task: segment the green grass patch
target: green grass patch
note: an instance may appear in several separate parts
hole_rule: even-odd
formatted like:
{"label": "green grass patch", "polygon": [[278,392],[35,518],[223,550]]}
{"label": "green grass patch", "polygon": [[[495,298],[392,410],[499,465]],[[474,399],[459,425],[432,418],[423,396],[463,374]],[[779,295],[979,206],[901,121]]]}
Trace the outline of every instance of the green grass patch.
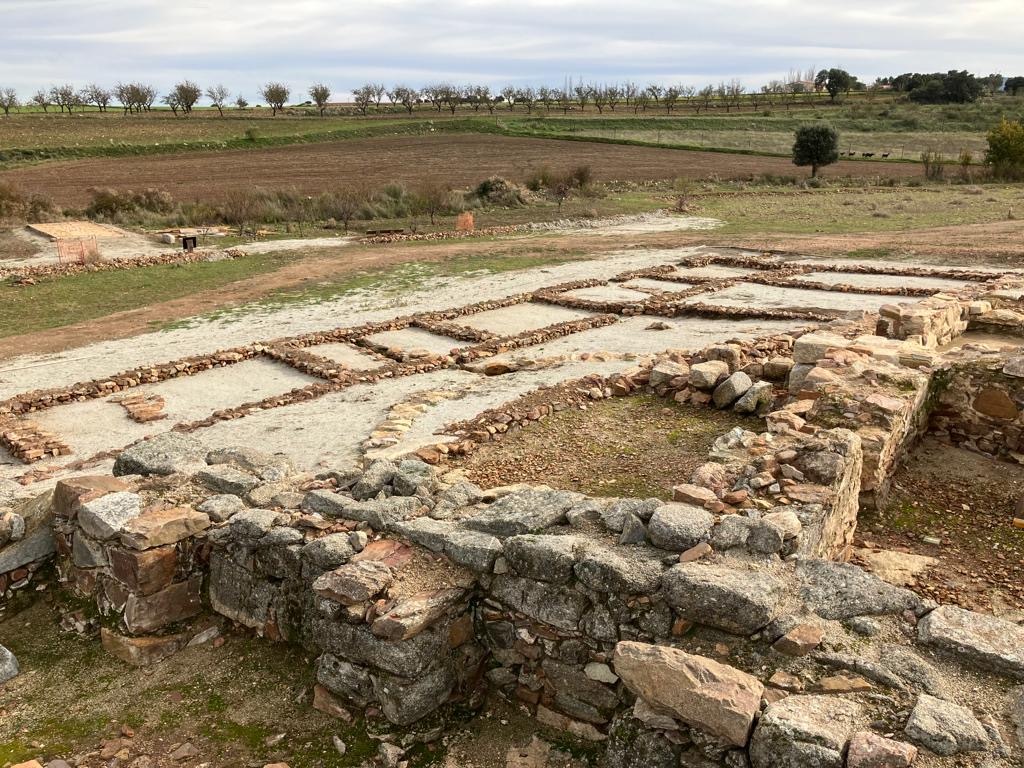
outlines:
{"label": "green grass patch", "polygon": [[251,256],[239,259],[178,265],[161,265],[131,269],[84,273],[65,277],[43,279],[35,285],[15,286],[8,281],[0,283],[0,336],[9,336],[61,327],[177,298],[201,291],[220,287],[256,275],[273,271],[296,259],[296,254],[277,253]]}

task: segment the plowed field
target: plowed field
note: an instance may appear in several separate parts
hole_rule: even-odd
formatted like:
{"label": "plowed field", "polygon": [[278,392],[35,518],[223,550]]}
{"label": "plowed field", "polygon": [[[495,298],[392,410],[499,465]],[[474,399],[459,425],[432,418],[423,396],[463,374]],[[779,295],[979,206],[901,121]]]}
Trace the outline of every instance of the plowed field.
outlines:
{"label": "plowed field", "polygon": [[[558,171],[589,164],[598,180],[655,180],[675,178],[741,178],[763,173],[803,175],[807,170],[795,168],[788,159],[595,143],[469,134],[449,134],[433,136],[389,137],[284,146],[262,150],[235,150],[54,162],[0,172],[0,181],[9,181],[27,192],[46,193],[61,206],[80,206],[88,201],[91,186],[139,190],[152,187],[167,190],[178,200],[217,199],[232,190],[258,186],[270,189],[291,188],[311,194],[358,182],[377,187],[393,181],[414,185],[426,179],[442,180],[460,188],[472,185],[494,174],[521,181],[530,171],[545,166]],[[843,161],[823,170],[825,176],[920,176],[920,168],[913,164]]]}

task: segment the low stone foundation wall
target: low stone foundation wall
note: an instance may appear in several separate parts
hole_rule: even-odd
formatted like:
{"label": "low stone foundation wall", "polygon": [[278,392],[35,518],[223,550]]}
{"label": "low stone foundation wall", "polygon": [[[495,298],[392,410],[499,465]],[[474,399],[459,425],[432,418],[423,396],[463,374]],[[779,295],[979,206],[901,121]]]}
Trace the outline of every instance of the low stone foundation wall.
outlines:
{"label": "low stone foundation wall", "polygon": [[930,430],[941,439],[971,450],[1024,464],[1024,358],[982,354],[975,359],[952,363],[936,374],[935,403],[930,422]]}

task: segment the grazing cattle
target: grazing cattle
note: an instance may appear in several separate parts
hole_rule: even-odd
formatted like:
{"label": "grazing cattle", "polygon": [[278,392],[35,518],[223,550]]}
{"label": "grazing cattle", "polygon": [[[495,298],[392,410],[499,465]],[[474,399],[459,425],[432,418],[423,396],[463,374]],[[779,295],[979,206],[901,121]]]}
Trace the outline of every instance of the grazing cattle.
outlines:
{"label": "grazing cattle", "polygon": [[891,152],[884,152],[886,153],[882,153],[881,157],[883,158],[887,158],[890,157]]}
{"label": "grazing cattle", "polygon": [[875,153],[871,152],[863,152],[861,157],[868,158],[873,157]]}

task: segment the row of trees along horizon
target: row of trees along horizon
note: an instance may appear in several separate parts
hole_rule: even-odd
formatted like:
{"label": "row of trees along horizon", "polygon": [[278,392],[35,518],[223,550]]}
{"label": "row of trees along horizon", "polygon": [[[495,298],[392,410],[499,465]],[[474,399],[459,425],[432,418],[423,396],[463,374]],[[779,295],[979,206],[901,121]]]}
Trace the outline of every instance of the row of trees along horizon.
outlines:
{"label": "row of trees along horizon", "polygon": [[[886,92],[901,95],[911,102],[926,104],[970,103],[987,94],[1005,93],[1015,96],[1024,90],[1024,76],[1006,77],[1000,74],[977,76],[960,69],[943,73],[906,73],[865,83],[842,68],[793,71],[783,80],[774,80],[757,88],[746,88],[737,78],[702,87],[686,85],[589,84],[569,81],[561,88],[508,86],[495,91],[485,85],[430,84],[418,89],[400,84],[389,87],[379,83],[366,83],[351,91],[353,106],[364,116],[371,110],[414,113],[417,107],[428,105],[438,112],[449,111],[453,116],[460,107],[470,107],[473,111],[523,108],[528,114],[536,110],[585,110],[591,106],[601,114],[619,108],[637,114],[651,110],[693,109],[697,112],[724,108],[728,114],[733,108],[782,105],[788,108],[804,99],[816,101],[826,96],[833,104],[854,91],[870,96]],[[0,86],[0,108],[7,115],[23,106],[47,112],[56,107],[61,113],[93,107],[104,113],[113,106],[128,114],[149,112],[158,104],[171,109],[175,115],[188,116],[204,97],[223,117],[225,108],[248,109],[249,101],[241,94],[235,96],[223,83],[203,87],[191,80],[183,80],[162,96],[155,86],[142,82],[120,83],[109,89],[92,83],[80,89],[69,83],[41,89],[23,102],[14,88]],[[273,116],[287,107],[293,89],[280,82],[269,82],[258,89],[259,96],[271,108]],[[323,117],[331,103],[332,88],[319,82],[306,90],[310,100],[294,106],[315,107]]]}

